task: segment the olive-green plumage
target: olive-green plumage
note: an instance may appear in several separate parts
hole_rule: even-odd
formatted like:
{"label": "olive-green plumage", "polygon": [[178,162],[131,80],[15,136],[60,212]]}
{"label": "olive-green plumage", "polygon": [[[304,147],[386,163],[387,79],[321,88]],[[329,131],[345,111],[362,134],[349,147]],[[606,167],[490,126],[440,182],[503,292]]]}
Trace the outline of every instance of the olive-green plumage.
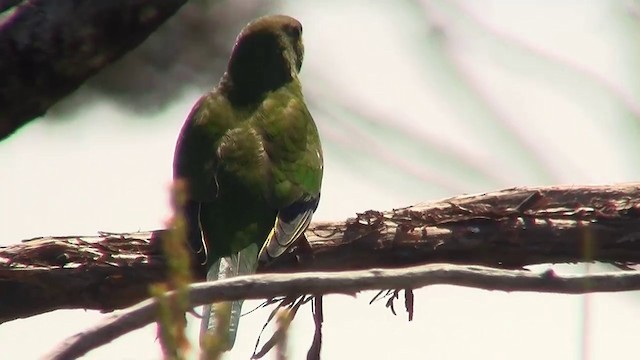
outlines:
{"label": "olive-green plumage", "polygon": [[[174,177],[186,180],[189,191],[186,212],[190,231],[189,241],[205,266],[209,268],[209,280],[254,271],[257,262],[256,251],[260,247],[259,260],[267,262],[285,252],[307,227],[319,200],[323,167],[322,150],[316,126],[305,104],[298,75],[303,59],[302,28],[298,21],[290,17],[278,15],[260,18],[247,25],[238,37],[225,72],[217,87],[198,101],[185,122],[178,140],[174,160]],[[232,335],[230,341],[232,347],[235,334],[232,323]]]}

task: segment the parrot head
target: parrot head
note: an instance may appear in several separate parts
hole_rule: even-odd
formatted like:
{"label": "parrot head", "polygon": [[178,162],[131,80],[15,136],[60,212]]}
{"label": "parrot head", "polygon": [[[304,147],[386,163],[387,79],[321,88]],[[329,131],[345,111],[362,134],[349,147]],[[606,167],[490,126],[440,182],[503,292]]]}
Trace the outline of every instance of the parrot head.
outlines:
{"label": "parrot head", "polygon": [[302,65],[304,50],[302,39],[302,25],[296,19],[282,15],[272,15],[259,18],[248,24],[241,32],[237,38],[227,68],[227,74],[232,82],[235,89],[243,92],[250,91],[258,96],[275,89],[296,79]]}

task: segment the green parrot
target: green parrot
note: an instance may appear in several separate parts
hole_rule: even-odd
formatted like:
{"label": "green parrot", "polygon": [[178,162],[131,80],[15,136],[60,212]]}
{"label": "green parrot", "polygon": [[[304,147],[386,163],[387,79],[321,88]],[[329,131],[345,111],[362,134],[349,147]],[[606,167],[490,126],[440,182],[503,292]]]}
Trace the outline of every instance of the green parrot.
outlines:
{"label": "green parrot", "polygon": [[[185,211],[188,227],[188,241],[207,273],[206,278],[210,281],[255,272],[258,262],[268,263],[288,250],[307,228],[319,202],[323,168],[323,156],[317,128],[305,103],[298,75],[303,61],[302,25],[296,20],[285,15],[273,15],[260,18],[248,24],[238,36],[226,69],[218,85],[210,92],[200,98],[185,121],[177,142],[174,159],[174,178],[187,181],[188,195]],[[231,303],[227,349],[231,349],[235,341],[243,301]],[[215,330],[215,304],[204,308],[201,335]]]}

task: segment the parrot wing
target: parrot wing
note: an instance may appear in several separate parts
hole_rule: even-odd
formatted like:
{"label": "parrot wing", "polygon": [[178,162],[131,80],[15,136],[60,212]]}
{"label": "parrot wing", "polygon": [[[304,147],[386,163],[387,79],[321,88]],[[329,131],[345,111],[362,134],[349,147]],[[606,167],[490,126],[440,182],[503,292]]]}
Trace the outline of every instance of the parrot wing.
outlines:
{"label": "parrot wing", "polygon": [[[265,132],[269,134],[265,145],[272,168],[273,187],[267,197],[278,211],[273,227],[262,247],[259,256],[260,263],[267,263],[286,252],[306,230],[319,203],[323,168],[323,160],[321,144],[316,126],[305,104],[301,94],[288,98],[286,105],[281,108],[280,112],[273,112],[272,118],[266,118]],[[268,140],[278,140],[279,148]]]}
{"label": "parrot wing", "polygon": [[310,196],[306,196],[283,209],[279,211],[274,226],[264,244],[260,252],[260,262],[268,262],[284,253],[306,230],[318,205],[319,199],[319,195],[316,197]]}
{"label": "parrot wing", "polygon": [[199,263],[203,265],[207,263],[209,255],[201,229],[200,219],[201,207],[203,203],[215,201],[218,190],[216,175],[219,160],[216,153],[216,144],[233,125],[233,118],[227,102],[218,91],[214,90],[200,98],[191,111],[181,130],[177,142],[174,157],[173,171],[174,179],[187,180],[187,200],[185,204],[185,217],[187,221],[187,237],[189,245],[196,256]]}

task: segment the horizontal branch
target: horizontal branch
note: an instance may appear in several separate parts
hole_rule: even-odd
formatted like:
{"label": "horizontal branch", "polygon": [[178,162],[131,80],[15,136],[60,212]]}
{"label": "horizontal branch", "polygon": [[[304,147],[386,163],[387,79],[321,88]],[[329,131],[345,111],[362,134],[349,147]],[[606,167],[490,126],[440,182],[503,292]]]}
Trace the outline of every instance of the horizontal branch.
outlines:
{"label": "horizontal branch", "polygon": [[[227,300],[272,298],[278,296],[292,296],[304,294],[323,294],[338,293],[353,294],[360,291],[379,289],[414,289],[430,285],[447,284],[474,287],[489,290],[550,292],[572,294],[580,294],[588,292],[601,292],[635,290],[640,290],[640,272],[621,272],[586,275],[558,275],[551,271],[536,273],[519,270],[503,270],[477,266],[462,266],[439,264],[433,264],[400,269],[378,269],[332,273],[269,274],[245,276],[212,282],[192,284],[190,288],[190,303],[192,307]],[[74,359],[127,333],[156,321],[158,303],[155,299],[145,301],[127,310],[111,316],[98,325],[71,337],[44,358],[49,360]]]}
{"label": "horizontal branch", "polygon": [[55,103],[75,90],[88,78],[141,43],[160,25],[177,11],[187,1],[183,0],[120,0],[100,1],[78,0],[29,0],[0,17],[0,76],[2,83],[0,90],[0,141],[30,120],[40,116]]}
{"label": "horizontal branch", "polygon": [[[461,196],[384,212],[367,211],[343,223],[315,223],[306,234],[312,249],[312,260],[300,263],[304,270],[328,270],[363,269],[375,267],[396,267],[439,262],[482,265],[505,268],[520,268],[527,265],[549,263],[568,263],[598,261],[619,265],[640,264],[640,182],[606,186],[561,186],[530,188],[515,188],[489,193]],[[298,263],[294,257],[287,261],[279,261],[270,271],[292,271]]]}
{"label": "horizontal branch", "polygon": [[[564,186],[537,188],[516,188],[490,193],[457,197],[384,212],[367,211],[343,222],[314,223],[305,234],[310,244],[280,258],[268,269],[260,268],[260,272],[339,271],[378,268],[394,268],[431,263],[449,263],[515,269],[532,264],[600,261],[623,267],[640,263],[640,182],[607,186]],[[0,322],[63,308],[81,308],[108,311],[129,306],[148,297],[148,285],[165,280],[166,263],[160,247],[163,231],[152,232],[124,234],[103,233],[96,237],[51,237],[34,239],[0,249]]]}

